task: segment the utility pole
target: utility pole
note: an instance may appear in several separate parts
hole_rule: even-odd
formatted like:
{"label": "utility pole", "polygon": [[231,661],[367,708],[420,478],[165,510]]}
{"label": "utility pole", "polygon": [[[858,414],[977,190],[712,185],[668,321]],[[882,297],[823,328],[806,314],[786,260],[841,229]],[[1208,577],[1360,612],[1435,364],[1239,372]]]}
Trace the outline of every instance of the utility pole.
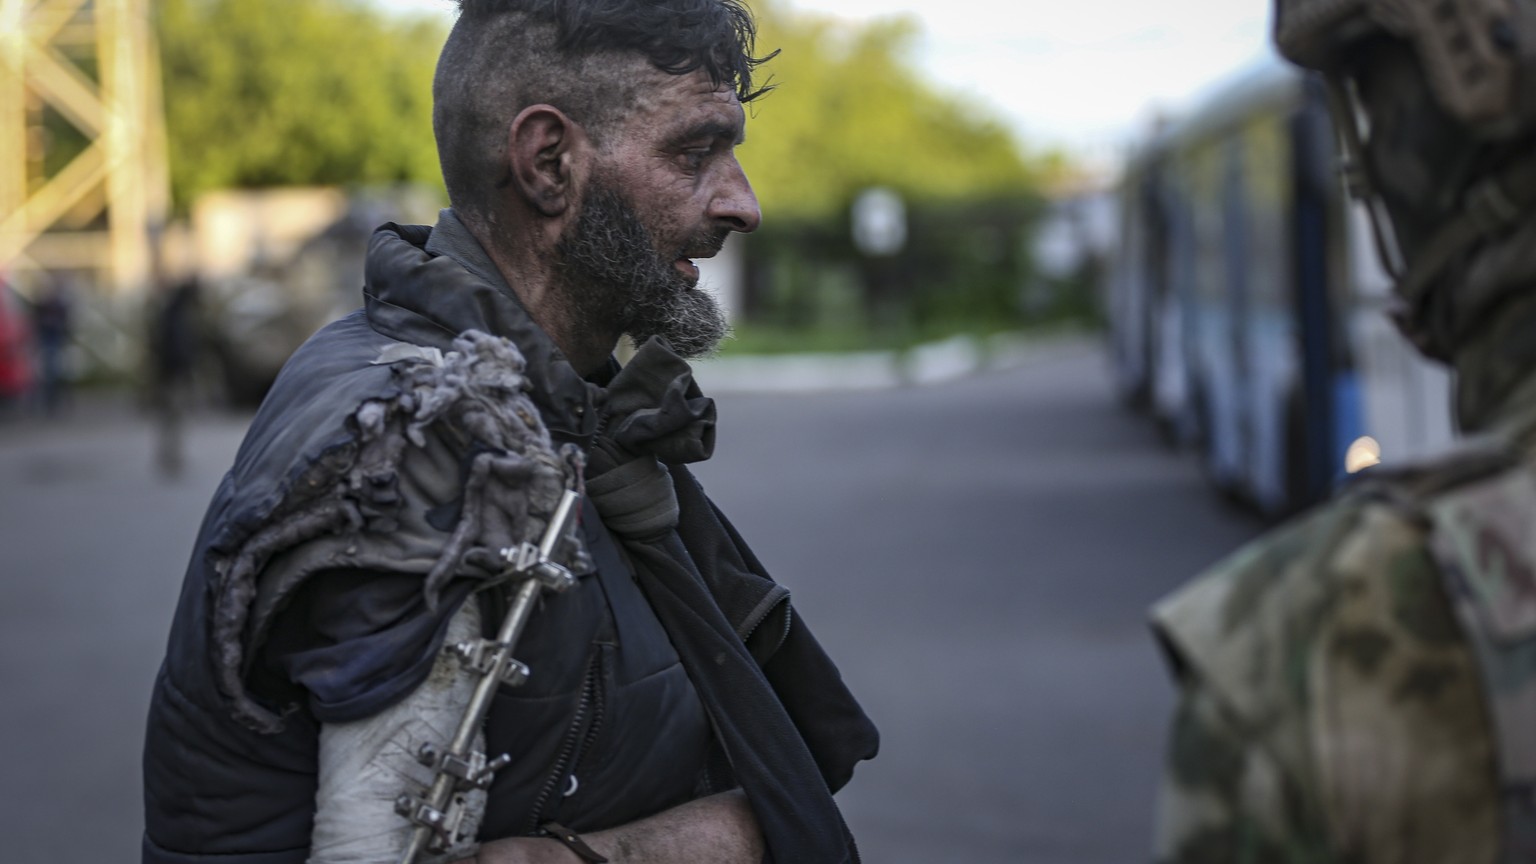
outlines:
{"label": "utility pole", "polygon": [[158,52],[149,18],[149,0],[0,0],[0,276],[40,271],[82,271],[112,300],[123,300],[146,289],[153,274],[155,242],[168,210],[168,181]]}

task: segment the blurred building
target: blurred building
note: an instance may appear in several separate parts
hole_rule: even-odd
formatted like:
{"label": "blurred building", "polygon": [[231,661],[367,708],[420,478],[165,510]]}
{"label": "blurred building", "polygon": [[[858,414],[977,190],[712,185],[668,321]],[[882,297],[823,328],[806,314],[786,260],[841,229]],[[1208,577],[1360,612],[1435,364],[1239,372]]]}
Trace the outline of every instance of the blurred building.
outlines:
{"label": "blurred building", "polygon": [[1030,253],[1033,271],[1024,285],[1021,306],[1030,311],[1046,310],[1059,302],[1058,294],[1064,290],[1097,289],[1101,287],[1101,271],[1112,252],[1118,237],[1118,202],[1112,190],[1085,188],[1057,198],[1049,204],[1030,240]]}

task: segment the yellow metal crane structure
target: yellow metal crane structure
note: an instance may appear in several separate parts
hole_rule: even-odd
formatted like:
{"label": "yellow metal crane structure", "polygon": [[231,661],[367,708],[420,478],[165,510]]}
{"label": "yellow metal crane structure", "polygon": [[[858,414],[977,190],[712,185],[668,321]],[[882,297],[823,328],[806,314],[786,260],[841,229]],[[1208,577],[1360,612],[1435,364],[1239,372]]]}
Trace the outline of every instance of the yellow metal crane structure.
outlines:
{"label": "yellow metal crane structure", "polygon": [[[154,243],[167,215],[169,194],[159,61],[146,0],[0,0],[0,277],[35,271],[72,271],[92,281],[110,298],[122,301],[147,289],[155,268]],[[68,148],[58,147],[62,123],[67,123]]]}

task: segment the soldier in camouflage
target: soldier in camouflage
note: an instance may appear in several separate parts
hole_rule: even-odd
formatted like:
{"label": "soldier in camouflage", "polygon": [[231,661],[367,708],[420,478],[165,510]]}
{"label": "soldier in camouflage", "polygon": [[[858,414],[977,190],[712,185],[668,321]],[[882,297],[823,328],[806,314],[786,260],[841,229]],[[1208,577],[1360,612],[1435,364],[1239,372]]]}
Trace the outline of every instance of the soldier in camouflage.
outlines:
{"label": "soldier in camouflage", "polygon": [[1397,319],[1416,346],[1453,367],[1458,379],[1456,413],[1468,440],[1456,452],[1431,464],[1375,472],[1321,509],[1246,548],[1156,607],[1152,616],[1181,686],[1158,817],[1157,859],[1168,862],[1536,862],[1536,0],[1276,0],[1276,41],[1288,59],[1324,74],[1355,194],[1369,203],[1383,257],[1396,276]]}

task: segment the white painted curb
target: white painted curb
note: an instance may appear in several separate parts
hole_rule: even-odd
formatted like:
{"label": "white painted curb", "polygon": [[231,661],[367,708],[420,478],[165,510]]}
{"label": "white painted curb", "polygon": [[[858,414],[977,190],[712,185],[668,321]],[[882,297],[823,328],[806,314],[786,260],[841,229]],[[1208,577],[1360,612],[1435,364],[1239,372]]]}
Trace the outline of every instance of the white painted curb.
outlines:
{"label": "white painted curb", "polygon": [[961,335],[899,351],[726,356],[692,362],[696,378],[705,393],[788,393],[841,392],[891,389],[906,386],[925,386],[957,380],[986,371],[1017,368],[1051,354],[1064,343],[1078,344],[1085,334],[1077,331],[1065,333],[1031,334],[1002,333],[986,339]]}

